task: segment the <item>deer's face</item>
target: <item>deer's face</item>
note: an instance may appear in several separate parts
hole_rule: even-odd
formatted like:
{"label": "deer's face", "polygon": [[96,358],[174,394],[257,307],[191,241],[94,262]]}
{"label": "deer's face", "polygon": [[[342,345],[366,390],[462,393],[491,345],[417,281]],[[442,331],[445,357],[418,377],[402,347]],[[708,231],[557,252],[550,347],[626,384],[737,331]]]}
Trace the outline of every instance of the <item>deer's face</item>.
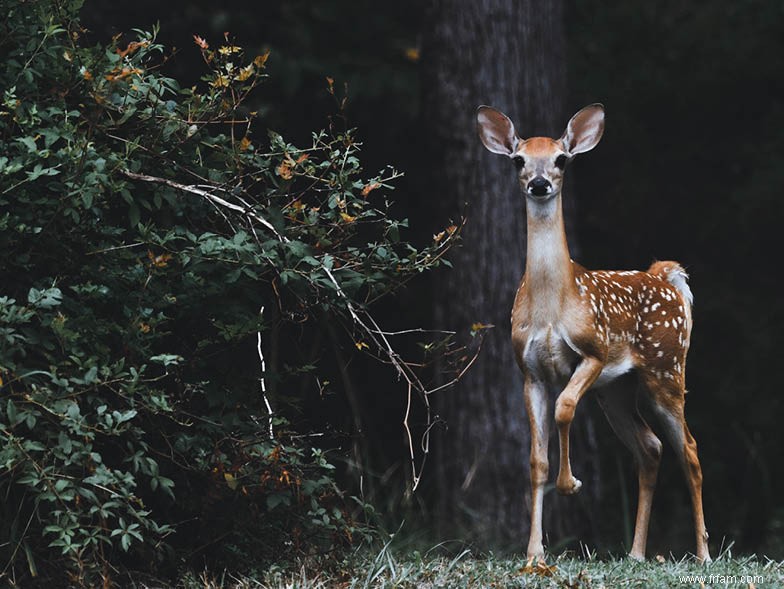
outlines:
{"label": "deer's face", "polygon": [[526,197],[534,200],[541,201],[550,199],[561,191],[564,171],[570,158],[561,141],[543,137],[535,137],[524,141],[520,141],[516,150],[511,157],[517,169],[519,184]]}
{"label": "deer's face", "polygon": [[593,149],[602,137],[604,126],[604,107],[598,103],[583,108],[571,118],[562,136],[558,139],[543,137],[535,137],[523,140],[517,134],[513,124],[507,116],[492,107],[480,106],[477,110],[477,127],[481,141],[489,151],[511,158],[517,167],[520,186],[528,199],[539,202],[547,201],[561,192],[564,171],[568,162],[576,155]]}

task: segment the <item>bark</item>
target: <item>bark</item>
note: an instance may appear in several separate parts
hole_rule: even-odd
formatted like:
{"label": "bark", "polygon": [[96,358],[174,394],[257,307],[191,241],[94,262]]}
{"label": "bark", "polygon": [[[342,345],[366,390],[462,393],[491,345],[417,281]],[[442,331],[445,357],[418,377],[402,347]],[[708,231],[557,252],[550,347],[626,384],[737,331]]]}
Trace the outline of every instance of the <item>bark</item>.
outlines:
{"label": "bark", "polygon": [[[439,416],[447,423],[434,440],[438,486],[438,517],[444,533],[457,534],[486,546],[524,547],[527,542],[530,494],[528,424],[522,396],[522,378],[512,355],[509,316],[514,295],[525,266],[525,206],[515,178],[514,166],[505,158],[485,152],[475,130],[475,110],[480,103],[494,106],[511,116],[521,137],[539,135],[560,137],[569,116],[565,111],[565,49],[562,1],[536,2],[532,0],[432,0],[428,5],[423,42],[423,122],[428,164],[431,170],[430,198],[439,203],[438,218],[466,216],[468,220],[461,247],[450,256],[455,269],[441,276],[435,302],[436,319],[444,328],[465,330],[476,321],[497,326],[488,334],[479,360],[458,386],[435,399]],[[560,498],[553,491],[545,496],[545,542],[550,546],[567,537],[590,541],[593,527],[591,513],[599,488],[595,445],[588,412],[581,405],[572,433],[573,463],[576,476],[584,481],[583,491],[576,497]],[[572,257],[576,256],[574,240],[574,209],[567,190],[563,204]],[[557,471],[557,441],[551,438],[551,480]]]}

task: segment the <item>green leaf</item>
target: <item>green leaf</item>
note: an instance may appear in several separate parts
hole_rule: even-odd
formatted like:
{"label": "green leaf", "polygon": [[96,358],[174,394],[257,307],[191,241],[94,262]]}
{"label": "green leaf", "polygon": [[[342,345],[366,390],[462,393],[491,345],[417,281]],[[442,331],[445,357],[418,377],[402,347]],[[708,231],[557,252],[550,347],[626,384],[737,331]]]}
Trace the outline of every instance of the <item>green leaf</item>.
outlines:
{"label": "green leaf", "polygon": [[140,210],[137,204],[134,201],[130,206],[128,212],[129,223],[131,227],[137,227],[140,222]]}
{"label": "green leaf", "polygon": [[178,355],[174,354],[160,354],[155,356],[150,357],[150,361],[154,362],[159,363],[165,366],[176,365],[182,362],[184,358]]}
{"label": "green leaf", "polygon": [[34,138],[29,136],[25,137],[18,138],[15,140],[27,147],[28,151],[32,153],[37,153],[38,149]]}
{"label": "green leaf", "polygon": [[283,494],[278,493],[274,494],[267,495],[266,502],[267,508],[270,512],[281,505],[288,506],[291,504],[291,500],[289,496]]}
{"label": "green leaf", "polygon": [[30,288],[28,295],[28,302],[39,309],[51,309],[61,304],[62,300],[62,293],[59,288],[54,287],[39,291],[38,289]]}
{"label": "green leaf", "polygon": [[6,414],[11,425],[15,425],[17,421],[17,415],[18,415],[16,407],[12,400],[9,398],[6,404]]}
{"label": "green leaf", "polygon": [[98,369],[97,366],[93,366],[86,372],[83,378],[85,384],[92,384],[97,382]]}

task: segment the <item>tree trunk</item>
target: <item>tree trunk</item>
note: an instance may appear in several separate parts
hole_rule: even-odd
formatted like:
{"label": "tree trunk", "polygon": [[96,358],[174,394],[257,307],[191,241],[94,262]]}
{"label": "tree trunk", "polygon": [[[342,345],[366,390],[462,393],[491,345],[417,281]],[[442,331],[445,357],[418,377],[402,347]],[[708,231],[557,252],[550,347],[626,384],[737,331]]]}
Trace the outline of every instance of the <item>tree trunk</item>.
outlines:
{"label": "tree trunk", "polygon": [[[525,206],[515,178],[514,167],[507,159],[485,152],[475,130],[475,110],[480,103],[493,106],[510,115],[522,137],[538,135],[560,136],[568,119],[563,109],[565,84],[563,9],[561,0],[543,3],[532,0],[432,0],[428,6],[423,43],[424,134],[432,182],[428,197],[438,202],[438,218],[467,216],[461,247],[450,254],[454,269],[442,275],[435,302],[436,319],[444,328],[464,330],[474,322],[494,324],[486,339],[479,359],[458,386],[436,398],[438,414],[447,423],[434,440],[438,485],[437,512],[443,532],[464,537],[485,546],[525,547],[529,525],[529,434],[522,393],[522,378],[512,355],[509,315],[516,290],[525,266]],[[549,492],[545,499],[545,541],[551,548],[566,539],[592,540],[593,524],[591,514],[598,491],[598,469],[595,444],[588,413],[582,405],[572,431],[574,471],[585,483],[579,496],[563,498]],[[564,200],[566,225],[574,258],[574,209],[567,193]],[[558,468],[557,439],[551,438],[551,480]]]}

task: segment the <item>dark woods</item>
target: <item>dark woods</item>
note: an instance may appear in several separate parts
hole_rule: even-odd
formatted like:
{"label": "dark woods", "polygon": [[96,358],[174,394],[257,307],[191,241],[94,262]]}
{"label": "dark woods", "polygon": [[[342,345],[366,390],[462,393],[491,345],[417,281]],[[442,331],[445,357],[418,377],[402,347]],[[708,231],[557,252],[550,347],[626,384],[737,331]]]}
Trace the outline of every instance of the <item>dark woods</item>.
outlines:
{"label": "dark woods", "polygon": [[[132,4],[86,1],[79,18],[84,29],[57,31],[73,2],[53,2],[50,37],[62,47],[28,40],[14,47],[27,28],[0,36],[2,86],[0,180],[2,435],[5,497],[0,525],[3,562],[26,574],[55,567],[60,553],[68,555],[71,579],[84,583],[121,562],[133,568],[157,553],[159,570],[171,573],[177,558],[235,563],[295,554],[326,554],[362,540],[379,527],[431,545],[445,539],[522,552],[527,535],[528,445],[520,379],[510,353],[508,313],[524,263],[524,206],[515,186],[513,167],[483,152],[473,128],[476,105],[492,104],[510,115],[523,135],[556,135],[577,107],[600,101],[608,117],[603,143],[569,172],[565,206],[572,257],[590,269],[645,269],[656,259],[676,259],[688,270],[696,301],[687,375],[687,417],[700,446],[711,551],[734,542],[734,550],[784,558],[780,412],[776,361],[782,317],[776,273],[784,172],[778,161],[784,150],[784,16],[774,2],[649,3],[553,2],[539,11],[529,2],[296,2],[244,4],[220,9],[206,2],[164,3],[143,0]],[[590,546],[619,554],[630,547],[636,489],[633,464],[588,394],[577,414],[572,444],[575,473],[585,484],[580,496],[546,501],[545,544],[552,550]],[[483,343],[479,357],[457,386],[430,396],[431,414],[415,391],[409,417],[419,485],[413,495],[409,440],[402,424],[408,402],[407,383],[355,323],[339,292],[341,287],[387,331],[415,328],[456,331],[455,345],[414,333],[395,340],[402,357],[423,362],[426,388],[450,379]],[[688,495],[674,456],[665,449],[652,516],[649,552],[693,550]],[[173,80],[156,105],[112,59],[159,23],[158,37],[130,52],[128,65]],[[239,210],[230,211],[177,187],[120,174],[120,170],[186,184],[219,186]],[[283,243],[236,200],[262,194],[270,224],[300,246]],[[274,443],[259,386],[258,332],[263,336],[267,396],[276,412]],[[306,181],[336,160],[353,162],[320,193]],[[337,291],[321,267],[326,254],[346,264]],[[138,103],[133,114],[113,94],[121,85]],[[22,3],[3,0],[6,29]],[[442,257],[442,243],[454,235],[461,243]],[[429,454],[423,455],[419,439],[429,426]],[[46,438],[46,423],[66,428]],[[43,504],[46,525],[31,516]]]}

